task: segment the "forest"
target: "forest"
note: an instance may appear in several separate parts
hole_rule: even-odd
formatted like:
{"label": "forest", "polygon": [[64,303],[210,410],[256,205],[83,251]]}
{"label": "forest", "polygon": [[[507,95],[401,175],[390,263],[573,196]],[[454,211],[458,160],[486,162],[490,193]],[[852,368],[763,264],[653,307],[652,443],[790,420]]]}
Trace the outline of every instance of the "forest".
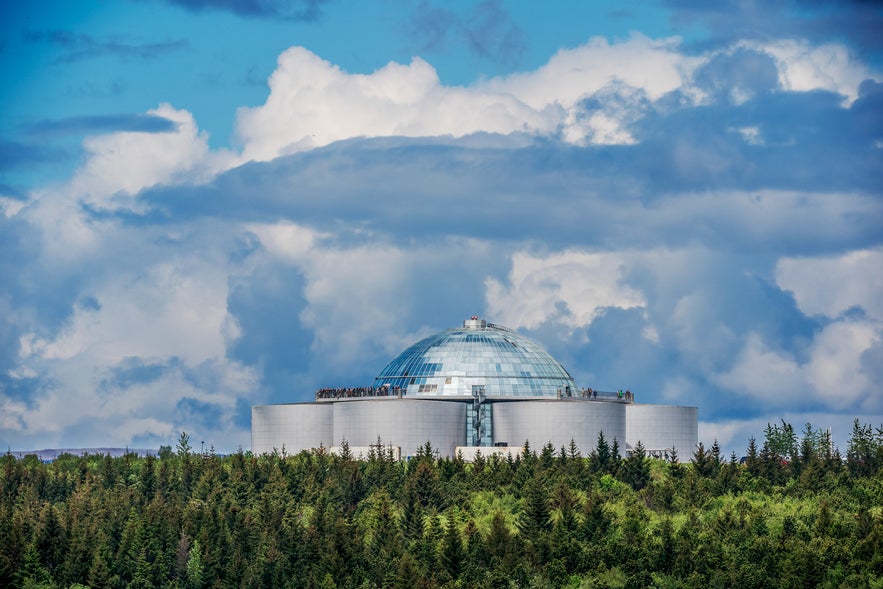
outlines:
{"label": "forest", "polygon": [[193,452],[188,434],[182,432],[176,448],[164,446],[153,456],[63,455],[48,464],[31,455],[19,460],[8,453],[0,461],[0,586],[31,588],[196,588],[249,587],[316,588],[570,587],[575,588],[786,587],[883,588],[883,429],[855,421],[845,456],[833,447],[828,436],[808,423],[799,434],[786,422],[769,425],[757,439],[750,439],[744,457],[722,456],[719,444],[699,445],[682,462],[649,458],[639,443],[625,459],[616,443],[599,436],[595,449],[532,447],[528,441],[517,455],[503,460],[492,454],[467,464],[460,458],[438,458],[429,443],[409,460],[394,461],[386,448],[357,461],[345,445],[339,456],[321,450],[290,455],[282,448],[272,454]]}

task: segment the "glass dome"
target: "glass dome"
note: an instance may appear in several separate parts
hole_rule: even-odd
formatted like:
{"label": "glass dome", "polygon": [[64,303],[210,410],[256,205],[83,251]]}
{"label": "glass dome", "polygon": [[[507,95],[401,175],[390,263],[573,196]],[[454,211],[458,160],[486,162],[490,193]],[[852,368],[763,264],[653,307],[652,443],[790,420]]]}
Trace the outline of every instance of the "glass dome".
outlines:
{"label": "glass dome", "polygon": [[374,381],[373,387],[401,388],[403,394],[429,396],[470,396],[481,391],[487,396],[509,397],[566,396],[578,392],[575,383],[566,369],[535,342],[506,328],[472,317],[459,328],[449,329],[426,338],[412,345],[391,361]]}

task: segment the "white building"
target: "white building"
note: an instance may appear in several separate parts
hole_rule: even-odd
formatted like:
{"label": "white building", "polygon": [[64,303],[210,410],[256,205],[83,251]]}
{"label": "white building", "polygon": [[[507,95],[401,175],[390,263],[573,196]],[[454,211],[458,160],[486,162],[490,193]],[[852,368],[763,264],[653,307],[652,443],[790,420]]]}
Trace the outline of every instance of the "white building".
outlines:
{"label": "white building", "polygon": [[666,456],[675,448],[681,458],[689,458],[698,440],[698,408],[636,403],[630,391],[604,392],[578,388],[567,370],[535,342],[515,332],[473,317],[458,328],[446,330],[417,342],[391,361],[370,386],[348,389],[324,389],[317,392],[315,402],[258,406],[252,408],[252,451],[257,454],[284,450],[289,454],[320,447],[331,449],[345,441],[353,449],[365,450],[381,442],[384,447],[394,447],[396,455],[411,456],[428,441],[441,455],[454,456],[460,448],[466,458],[474,455],[473,447],[521,447],[527,440],[535,450],[550,442],[557,449],[574,442],[584,455],[595,448],[601,431],[610,444],[617,440],[621,451],[628,452],[639,440],[650,455]]}

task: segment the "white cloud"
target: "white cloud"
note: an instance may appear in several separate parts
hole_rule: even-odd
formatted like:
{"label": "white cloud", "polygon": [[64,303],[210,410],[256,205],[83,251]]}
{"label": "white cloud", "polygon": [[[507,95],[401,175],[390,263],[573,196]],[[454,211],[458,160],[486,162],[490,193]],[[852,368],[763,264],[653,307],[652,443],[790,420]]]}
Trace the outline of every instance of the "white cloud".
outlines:
{"label": "white cloud", "polygon": [[[5,403],[9,412],[4,422],[17,423],[18,443],[29,438],[39,439],[42,445],[64,445],[74,443],[80,446],[130,445],[137,439],[150,439],[155,447],[161,443],[170,443],[181,430],[198,431],[209,439],[216,439],[216,446],[232,450],[236,444],[248,445],[248,432],[233,424],[237,399],[253,393],[257,379],[253,370],[235,363],[211,362],[188,368],[183,365],[164,365],[160,377],[143,382],[117,383],[114,379],[116,372],[129,368],[129,363],[107,364],[93,364],[83,357],[40,361],[40,367],[52,374],[51,384],[34,396],[30,405]],[[191,400],[212,408],[214,414],[210,424],[203,423],[203,416],[183,413],[181,403]],[[211,387],[201,386],[193,379],[192,371],[211,375]]]}
{"label": "white cloud", "polygon": [[776,280],[780,287],[792,293],[800,309],[808,315],[821,315],[834,318],[853,307],[860,307],[871,317],[883,322],[883,248],[853,251],[839,256],[788,258],[781,258],[776,267]]}
{"label": "white cloud", "polygon": [[[418,57],[406,65],[391,63],[370,74],[350,74],[301,47],[293,47],[280,54],[277,67],[269,79],[270,93],[264,105],[237,111],[237,132],[244,146],[243,157],[249,160],[268,160],[283,154],[316,148],[343,139],[365,136],[462,136],[479,132],[507,134],[517,132],[545,135],[561,134],[565,140],[575,143],[630,143],[634,141],[625,126],[641,115],[643,108],[634,102],[636,97],[655,100],[682,85],[702,59],[678,53],[678,39],[652,40],[639,34],[624,42],[612,44],[599,37],[578,48],[559,51],[547,64],[536,71],[488,80],[469,87],[443,87],[433,67]],[[587,109],[580,102],[599,93],[601,106]]]}
{"label": "white cloud", "polygon": [[774,42],[764,43],[749,41],[742,42],[737,45],[767,53],[775,59],[779,73],[779,82],[785,90],[803,92],[817,90],[826,90],[838,93],[846,97],[845,105],[849,105],[857,98],[859,85],[866,79],[880,80],[880,75],[852,57],[845,46],[837,44],[827,44],[815,47],[805,41],[783,40]]}
{"label": "white cloud", "polygon": [[838,321],[828,325],[817,333],[807,347],[806,358],[802,360],[790,351],[774,348],[754,332],[749,335],[730,369],[711,378],[715,384],[760,402],[762,406],[783,408],[812,405],[838,412],[883,410],[883,401],[876,393],[873,382],[863,370],[862,356],[883,339],[883,331],[880,324],[854,321]]}
{"label": "white cloud", "polygon": [[642,89],[651,100],[657,100],[665,94],[683,86],[694,70],[704,59],[687,56],[679,51],[680,40],[676,38],[654,40],[637,33],[625,42],[611,44],[603,38],[597,36],[578,48],[560,50],[543,66],[536,71],[489,80],[480,87],[511,95],[538,110],[557,103],[569,109],[581,100],[613,84],[621,84],[629,87]]}
{"label": "white cloud", "polygon": [[[443,86],[432,66],[416,56],[409,64],[390,63],[370,74],[351,74],[302,47],[292,47],[279,55],[277,67],[269,79],[270,93],[264,105],[238,109],[236,127],[243,146],[243,160],[265,161],[284,154],[313,149],[347,138],[391,136],[463,136],[480,132],[507,134],[519,132],[557,137],[574,144],[627,144],[636,142],[628,127],[644,116],[657,100],[678,89],[686,105],[708,99],[693,83],[693,73],[717,53],[691,56],[681,50],[679,38],[652,39],[635,33],[629,40],[613,43],[599,37],[573,49],[562,49],[537,70],[484,80],[468,87]],[[830,90],[845,95],[848,103],[856,98],[860,82],[877,74],[851,57],[842,45],[812,46],[805,42],[785,41],[776,43],[741,42],[723,51],[730,52],[743,48],[764,52],[776,61],[782,88],[793,91]],[[735,88],[734,102],[748,100],[747,90]],[[747,126],[743,135],[753,143],[760,137]]]}
{"label": "white cloud", "polygon": [[804,372],[791,354],[781,350],[770,349],[759,334],[751,332],[746,339],[743,347],[730,370],[715,379],[717,384],[740,395],[747,395],[753,399],[761,401],[765,406],[783,407],[815,395],[816,389],[809,386]]}
{"label": "white cloud", "polygon": [[113,275],[93,284],[97,308],[93,305],[76,308],[70,320],[60,333],[49,339],[41,339],[29,334],[24,337],[28,344],[22,350],[27,355],[37,355],[43,359],[70,359],[84,354],[100,366],[113,364],[127,357],[155,358],[178,357],[192,364],[224,355],[225,347],[224,329],[226,325],[226,274],[223,269],[205,265],[196,260],[180,259],[172,262],[158,264],[136,274]]}
{"label": "white cloud", "polygon": [[512,254],[512,266],[506,285],[490,277],[486,282],[488,312],[499,322],[513,328],[535,329],[545,322],[553,320],[573,329],[590,325],[607,307],[638,308],[646,304],[642,294],[622,283],[624,256],[620,254],[592,253],[571,250],[544,256],[538,256],[523,252]]}
{"label": "white cloud", "polygon": [[826,407],[842,410],[865,405],[864,401],[871,400],[875,406],[883,411],[883,399],[879,399],[875,385],[862,370],[862,355],[874,345],[883,339],[883,325],[854,321],[843,321],[831,324],[815,337],[810,353],[810,360],[806,368],[806,377],[808,384],[815,392],[821,403]]}
{"label": "white cloud", "polygon": [[88,137],[83,144],[87,154],[86,162],[73,177],[66,191],[99,208],[134,207],[132,197],[145,188],[158,185],[188,183],[208,180],[218,172],[233,164],[233,157],[227,152],[210,152],[206,134],[199,131],[193,116],[185,110],[177,110],[166,103],[146,114],[165,118],[177,124],[174,131],[154,133],[138,132],[118,132]]}
{"label": "white cloud", "polygon": [[534,110],[507,94],[441,86],[434,68],[421,59],[415,57],[409,65],[392,63],[370,74],[350,74],[301,47],[292,47],[279,56],[277,68],[269,79],[270,94],[263,106],[238,109],[236,129],[244,145],[243,158],[250,160],[269,160],[283,154],[311,149],[351,137],[464,135],[480,131],[507,133],[518,131],[553,131],[556,124],[556,117]]}
{"label": "white cloud", "polygon": [[0,215],[9,218],[14,217],[25,205],[25,201],[6,197],[0,196]]}
{"label": "white cloud", "polygon": [[402,247],[389,244],[375,236],[363,235],[366,241],[357,245],[340,245],[327,240],[328,236],[290,222],[249,225],[271,258],[298,267],[306,282],[303,292],[307,305],[300,315],[301,323],[314,332],[313,353],[329,365],[350,366],[364,362],[366,351],[393,354],[430,332],[425,327],[403,324],[402,318],[410,316],[417,297],[430,297],[446,274],[466,264],[483,265],[488,253],[488,245],[477,240],[449,239],[442,246],[431,244]]}
{"label": "white cloud", "polygon": [[[20,339],[18,366],[8,374],[11,379],[34,378],[41,383],[28,404],[14,402],[0,394],[0,401],[8,412],[1,429],[17,431],[18,443],[37,436],[43,443],[65,444],[75,435],[77,445],[131,444],[139,438],[167,444],[180,429],[199,430],[219,441],[216,445],[229,449],[231,441],[247,445],[248,435],[233,423],[239,397],[256,398],[258,376],[255,369],[227,359],[226,350],[239,331],[236,320],[227,313],[228,268],[212,254],[176,255],[144,248],[144,258],[163,257],[138,271],[114,272],[114,265],[122,262],[108,255],[100,261],[108,267],[92,275],[67,321],[55,333],[47,336],[40,331],[27,331]],[[190,399],[215,412],[212,425],[201,423],[202,416],[182,414],[179,402]],[[143,236],[136,234],[116,235],[117,243],[131,245]],[[36,323],[31,329],[46,329]]]}

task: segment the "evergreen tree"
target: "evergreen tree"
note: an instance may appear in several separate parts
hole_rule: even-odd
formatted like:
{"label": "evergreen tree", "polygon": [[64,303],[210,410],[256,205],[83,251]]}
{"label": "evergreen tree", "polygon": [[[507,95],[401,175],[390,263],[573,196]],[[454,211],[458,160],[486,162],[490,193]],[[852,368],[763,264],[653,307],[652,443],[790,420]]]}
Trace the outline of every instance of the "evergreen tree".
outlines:
{"label": "evergreen tree", "polygon": [[203,572],[202,556],[199,541],[195,539],[189,551],[185,572],[185,576],[188,588],[193,589],[200,589],[203,585]]}
{"label": "evergreen tree", "polygon": [[554,446],[549,441],[543,448],[541,452],[539,457],[540,465],[543,470],[550,470],[554,464],[554,460],[555,454]]}
{"label": "evergreen tree", "polygon": [[399,561],[395,580],[394,589],[413,589],[418,586],[421,578],[418,566],[410,554],[406,552]]}
{"label": "evergreen tree", "polygon": [[611,446],[610,461],[608,468],[608,473],[614,476],[618,473],[622,460],[618,441],[615,437]]}
{"label": "evergreen tree", "polygon": [[35,547],[40,557],[41,563],[54,577],[58,573],[67,549],[67,540],[66,533],[58,519],[54,506],[46,503],[42,511],[35,541]]}
{"label": "evergreen tree", "polygon": [[879,467],[879,461],[881,457],[881,444],[883,436],[875,437],[872,427],[868,424],[863,424],[856,418],[853,423],[851,435],[847,448],[847,467],[853,476],[864,477],[869,477],[876,473]]}
{"label": "evergreen tree", "polygon": [[710,450],[710,464],[711,470],[709,476],[717,476],[723,463],[720,446],[716,437]]}
{"label": "evergreen tree", "polygon": [[643,444],[639,440],[634,447],[631,456],[625,460],[620,471],[620,479],[631,486],[637,491],[646,487],[650,481],[650,469]]}
{"label": "evergreen tree", "polygon": [[667,467],[667,471],[672,478],[676,480],[681,478],[683,475],[683,469],[680,463],[678,453],[676,448],[672,446],[669,456]]}
{"label": "evergreen tree", "polygon": [[501,511],[495,511],[491,521],[490,528],[484,542],[487,553],[490,560],[490,567],[497,568],[509,563],[513,555],[512,544],[512,536],[506,523],[505,518]]}
{"label": "evergreen tree", "polygon": [[454,515],[454,510],[449,510],[447,518],[447,523],[440,558],[440,562],[451,579],[457,579],[459,575],[464,555],[463,545]]}
{"label": "evergreen tree", "polygon": [[552,526],[551,511],[547,493],[541,478],[537,476],[530,480],[526,489],[524,503],[518,525],[519,529],[526,539],[533,541],[539,538],[544,532],[548,532]]}
{"label": "evergreen tree", "polygon": [[755,438],[752,435],[749,439],[749,443],[747,448],[745,464],[747,471],[754,476],[758,476],[760,473],[760,461]]}
{"label": "evergreen tree", "polygon": [[148,502],[154,495],[156,488],[155,459],[150,453],[144,459],[140,480],[143,499]]}
{"label": "evergreen tree", "polygon": [[705,450],[704,444],[700,441],[698,444],[691,461],[693,469],[697,476],[704,478],[712,477],[714,469],[712,456]]}
{"label": "evergreen tree", "polygon": [[405,494],[401,520],[401,529],[406,540],[411,541],[415,541],[422,537],[423,533],[423,512],[420,506],[416,493],[411,486],[406,486],[404,494]]}
{"label": "evergreen tree", "polygon": [[592,472],[597,473],[605,473],[609,471],[611,460],[611,455],[610,448],[605,438],[603,431],[599,432],[597,444],[595,449],[591,455],[590,460]]}

